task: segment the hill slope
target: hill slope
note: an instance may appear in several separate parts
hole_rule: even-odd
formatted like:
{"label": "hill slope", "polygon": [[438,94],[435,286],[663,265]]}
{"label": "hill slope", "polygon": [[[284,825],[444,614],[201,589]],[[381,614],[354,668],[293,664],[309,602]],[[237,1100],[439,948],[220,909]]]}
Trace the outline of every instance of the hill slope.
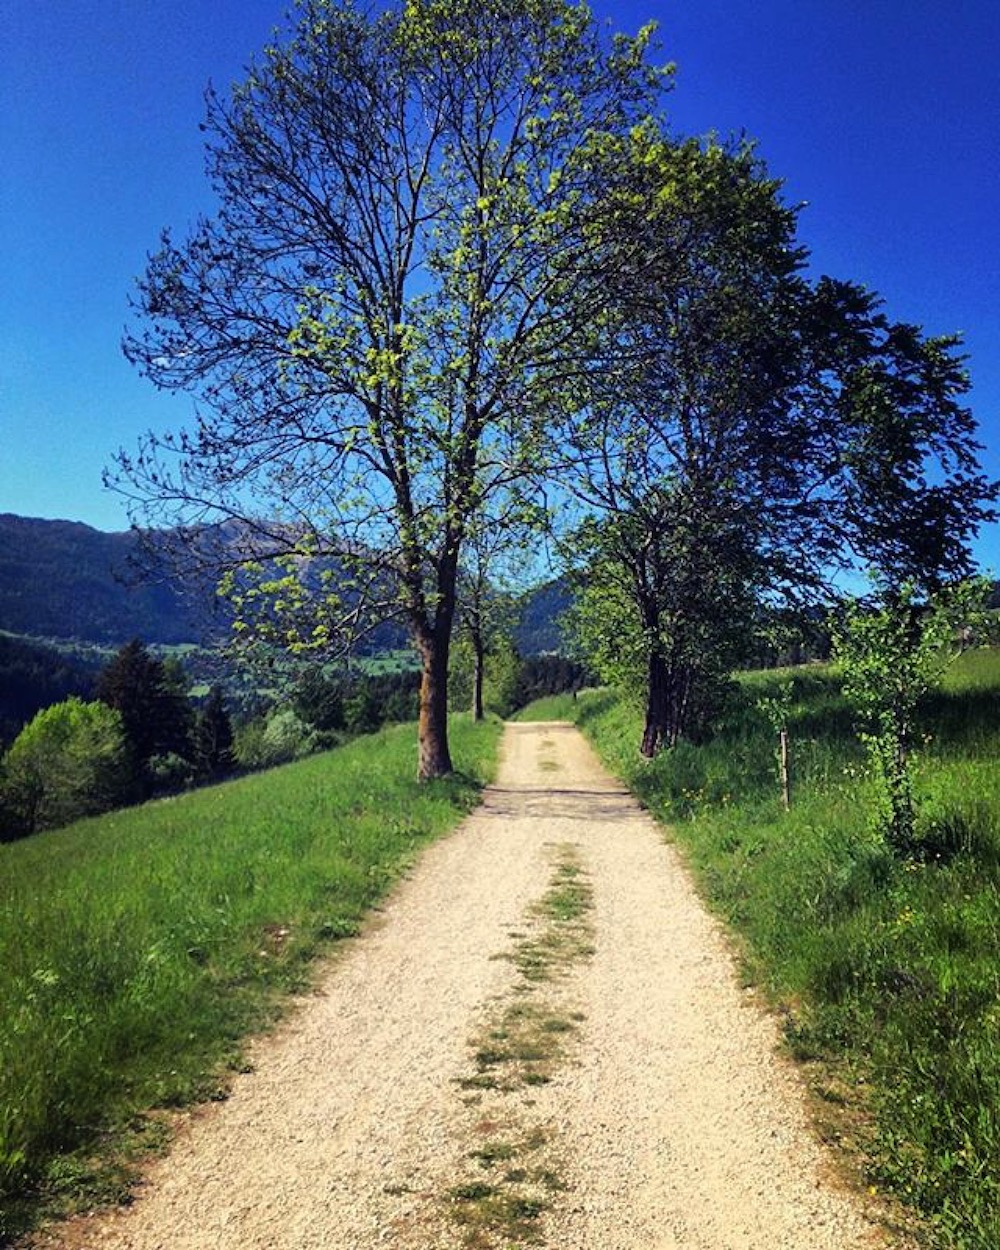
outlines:
{"label": "hill slope", "polygon": [[[37,638],[73,640],[117,647],[137,636],[150,645],[207,641],[206,635],[218,629],[210,593],[203,591],[198,595],[167,572],[158,582],[140,577],[140,541],[133,532],[106,533],[77,522],[30,518],[0,513],[0,631]],[[549,582],[524,596],[514,637],[520,653],[527,656],[563,650],[556,620],[569,604],[570,595],[563,581]],[[401,625],[388,623],[376,630],[365,650],[391,650],[407,645]]]}
{"label": "hill slope", "polygon": [[0,513],[0,630],[31,636],[77,640],[115,645],[139,636],[146,642],[168,644],[195,640],[204,632],[205,618],[184,597],[177,585],[138,581],[133,563],[138,554],[138,538],[130,532],[105,533],[78,522],[45,520]]}
{"label": "hill slope", "polygon": [[522,657],[546,654],[565,654],[566,648],[560,625],[560,618],[572,604],[572,594],[565,580],[560,578],[543,584],[522,597],[519,607],[520,616],[514,632],[516,646]]}

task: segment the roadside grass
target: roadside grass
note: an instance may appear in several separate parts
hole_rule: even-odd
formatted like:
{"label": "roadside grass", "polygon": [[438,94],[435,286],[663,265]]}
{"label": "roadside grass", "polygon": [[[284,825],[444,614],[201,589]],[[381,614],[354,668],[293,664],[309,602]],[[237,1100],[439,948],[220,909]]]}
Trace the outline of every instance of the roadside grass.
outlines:
{"label": "roadside grass", "polygon": [[[913,859],[896,859],[870,829],[867,768],[833,669],[821,667],[745,675],[723,732],[705,747],[682,745],[650,762],[637,755],[641,713],[608,691],[585,694],[565,713],[587,732],[605,761],[673,831],[708,898],[738,935],[748,978],[766,990],[779,1009],[791,1050],[807,1064],[824,1132],[852,1152],[869,1188],[896,1198],[917,1215],[929,1244],[951,1250],[995,1250],[1000,1240],[1000,652],[982,651],[963,656],[924,707],[917,778],[920,844]],[[774,736],[755,701],[792,680],[792,811],[781,808]]]}
{"label": "roadside grass", "polygon": [[128,1191],[130,1155],[160,1143],[166,1131],[155,1111],[225,1094],[228,1076],[243,1066],[242,1040],[277,1017],[283,995],[309,986],[310,960],[337,940],[352,934],[425,843],[451,829],[478,801],[480,785],[492,776],[500,725],[456,716],[451,727],[457,777],[425,786],[415,782],[415,727],[391,728],[320,756],[189,794],[110,814],[0,847],[0,1244],[39,1217],[121,1197]]}
{"label": "roadside grass", "polygon": [[511,720],[520,722],[527,721],[535,722],[553,720],[573,720],[576,702],[572,693],[562,693],[541,698],[520,709],[511,716]]}

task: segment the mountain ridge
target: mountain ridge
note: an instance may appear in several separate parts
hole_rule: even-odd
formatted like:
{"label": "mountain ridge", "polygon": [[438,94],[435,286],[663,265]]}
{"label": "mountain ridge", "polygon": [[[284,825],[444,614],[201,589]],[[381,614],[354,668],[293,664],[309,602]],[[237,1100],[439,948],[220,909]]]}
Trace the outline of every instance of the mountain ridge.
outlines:
{"label": "mountain ridge", "polygon": [[196,612],[181,588],[165,579],[140,581],[137,573],[141,538],[135,531],[101,531],[82,522],[23,517],[10,513],[0,513],[0,630],[17,634],[113,645],[137,636],[148,642],[168,645],[197,640],[204,632],[198,621],[202,608]]}
{"label": "mountain ridge", "polygon": [[[25,517],[12,513],[0,513],[0,631],[25,637],[117,647],[136,637],[153,646],[216,642],[225,629],[225,617],[209,585],[186,584],[166,566],[156,580],[150,579],[143,535],[136,530],[104,531],[78,521]],[[523,655],[560,651],[561,640],[555,620],[570,602],[565,585],[556,578],[524,594],[514,640]],[[376,632],[385,650],[400,645],[399,627],[386,625]]]}

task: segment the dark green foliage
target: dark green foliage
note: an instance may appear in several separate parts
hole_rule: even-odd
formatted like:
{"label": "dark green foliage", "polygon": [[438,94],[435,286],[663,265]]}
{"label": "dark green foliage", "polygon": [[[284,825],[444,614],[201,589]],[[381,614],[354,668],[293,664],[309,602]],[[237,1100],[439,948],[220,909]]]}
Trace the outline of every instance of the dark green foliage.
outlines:
{"label": "dark green foliage", "polygon": [[299,677],[292,694],[292,706],[298,717],[305,723],[322,732],[328,733],[342,730],[346,727],[344,701],[344,684],[342,678],[326,674],[320,665],[312,665]]}
{"label": "dark green foliage", "polygon": [[349,733],[368,733],[386,724],[412,721],[417,718],[420,674],[414,671],[361,676],[350,679],[343,689],[344,725]]}
{"label": "dark green foliage", "polygon": [[192,710],[182,685],[183,677],[179,666],[155,658],[137,638],[124,646],[98,677],[97,695],[105,703],[119,712],[140,783],[150,784],[149,764],[155,756],[176,755],[183,759],[191,758]]}
{"label": "dark green foliage", "polygon": [[246,769],[265,768],[305,756],[325,746],[335,745],[346,736],[371,733],[388,724],[409,722],[417,718],[420,674],[412,669],[368,674],[326,673],[318,666],[306,670],[295,685],[288,703],[279,700],[270,710],[243,721],[236,733],[235,756],[240,766]]}
{"label": "dark green foliage", "polygon": [[67,657],[51,647],[0,633],[0,751],[11,742],[23,726],[41,709],[62,701],[72,695],[85,699],[92,698],[97,665]]}
{"label": "dark green foliage", "polygon": [[980,469],[976,418],[962,402],[970,387],[958,336],[927,336],[919,326],[891,321],[878,296],[857,285],[824,279],[816,287],[816,313],[822,325],[817,358],[836,394],[836,405],[820,420],[816,442],[832,437],[838,469],[826,504],[833,526],[862,565],[874,571],[882,587],[897,592],[905,583],[926,594],[975,573],[970,545],[982,524],[994,517],[999,484],[990,481]]}
{"label": "dark green foliage", "polygon": [[649,756],[685,737],[697,741],[716,728],[726,672],[746,658],[755,622],[774,605],[832,593],[835,571],[867,566],[887,592],[909,583],[924,593],[972,573],[971,543],[981,523],[993,518],[998,489],[979,469],[975,419],[961,401],[970,386],[956,338],[926,336],[919,327],[891,321],[877,296],[854,283],[803,277],[807,255],[796,239],[796,218],[750,146],[670,142],[651,125],[633,129],[607,170],[607,211],[595,227],[592,244],[620,261],[611,267],[615,304],[602,335],[592,343],[586,405],[570,413],[552,436],[568,449],[566,483],[586,511],[570,556],[582,573],[582,590],[573,612],[577,638],[605,680],[642,691],[646,707],[641,750]]}
{"label": "dark green foliage", "polygon": [[300,719],[292,708],[278,705],[271,710],[241,724],[234,735],[233,753],[240,768],[247,771],[266,769],[311,755],[320,749],[319,735]]}
{"label": "dark green foliage", "polygon": [[193,738],[194,760],[198,776],[202,779],[216,779],[232,771],[235,765],[233,728],[220,686],[213,686],[204,704],[197,713]]}
{"label": "dark green foliage", "polygon": [[806,606],[761,604],[754,616],[752,637],[749,648],[747,667],[752,669],[800,666],[811,662],[829,660],[832,650],[832,640],[829,611],[817,605]]}
{"label": "dark green foliage", "polygon": [[565,692],[574,692],[593,682],[588,668],[578,661],[555,655],[530,655],[520,660],[512,702],[514,711],[522,708],[536,699]]}
{"label": "dark green foliage", "polygon": [[797,322],[806,287],[799,275],[806,256],[795,238],[795,217],[750,146],[672,141],[651,125],[636,129],[615,151],[607,172],[607,212],[595,228],[594,244],[618,262],[610,266],[615,305],[606,330],[594,344],[585,410],[572,414],[553,435],[570,448],[567,484],[589,514],[576,532],[571,557],[582,573],[572,623],[578,644],[606,681],[626,682],[646,704],[641,749],[647,755],[710,732],[722,711],[727,673],[745,657],[757,603],[789,583],[809,546],[802,517],[792,522],[793,506],[807,488],[796,456],[805,418],[799,395],[807,369]]}
{"label": "dark green foliage", "polygon": [[0,762],[0,843],[15,841],[31,833],[23,801],[16,785],[11,783],[1,760]]}

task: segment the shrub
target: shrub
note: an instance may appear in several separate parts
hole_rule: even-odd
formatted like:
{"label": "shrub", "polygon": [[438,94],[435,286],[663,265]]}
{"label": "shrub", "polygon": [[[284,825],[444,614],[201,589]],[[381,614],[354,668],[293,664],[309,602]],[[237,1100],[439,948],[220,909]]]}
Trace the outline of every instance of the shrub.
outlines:
{"label": "shrub", "polygon": [[23,832],[66,824],[78,818],[111,809],[127,801],[130,796],[130,764],[121,715],[101,702],[86,703],[75,697],[40,711],[16,738],[5,758],[3,781],[6,803]]}
{"label": "shrub", "polygon": [[150,788],[155,794],[175,793],[191,786],[196,778],[195,768],[190,761],[172,752],[152,756],[147,763],[147,775]]}
{"label": "shrub", "polygon": [[317,749],[317,734],[303,722],[290,707],[271,712],[266,718],[252,721],[241,727],[235,735],[234,754],[239,765],[248,770],[263,769],[304,757]]}
{"label": "shrub", "polygon": [[272,713],[268,720],[263,737],[265,749],[275,762],[285,762],[306,756],[315,750],[315,735],[311,728],[301,721],[292,709],[285,708]]}
{"label": "shrub", "polygon": [[292,708],[301,720],[315,729],[327,733],[334,733],[345,728],[344,698],[341,679],[328,675],[318,666],[306,670],[299,678],[292,694]]}
{"label": "shrub", "polygon": [[967,629],[982,624],[981,603],[986,595],[982,581],[970,581],[939,593],[926,604],[918,603],[914,587],[907,585],[876,608],[855,604],[849,610],[835,640],[836,653],[843,669],[845,696],[858,712],[861,723],[860,739],[865,745],[876,783],[873,826],[899,854],[908,855],[916,851],[917,810],[913,789],[913,751],[918,705],[927,692],[937,686],[950,663],[956,658]]}

